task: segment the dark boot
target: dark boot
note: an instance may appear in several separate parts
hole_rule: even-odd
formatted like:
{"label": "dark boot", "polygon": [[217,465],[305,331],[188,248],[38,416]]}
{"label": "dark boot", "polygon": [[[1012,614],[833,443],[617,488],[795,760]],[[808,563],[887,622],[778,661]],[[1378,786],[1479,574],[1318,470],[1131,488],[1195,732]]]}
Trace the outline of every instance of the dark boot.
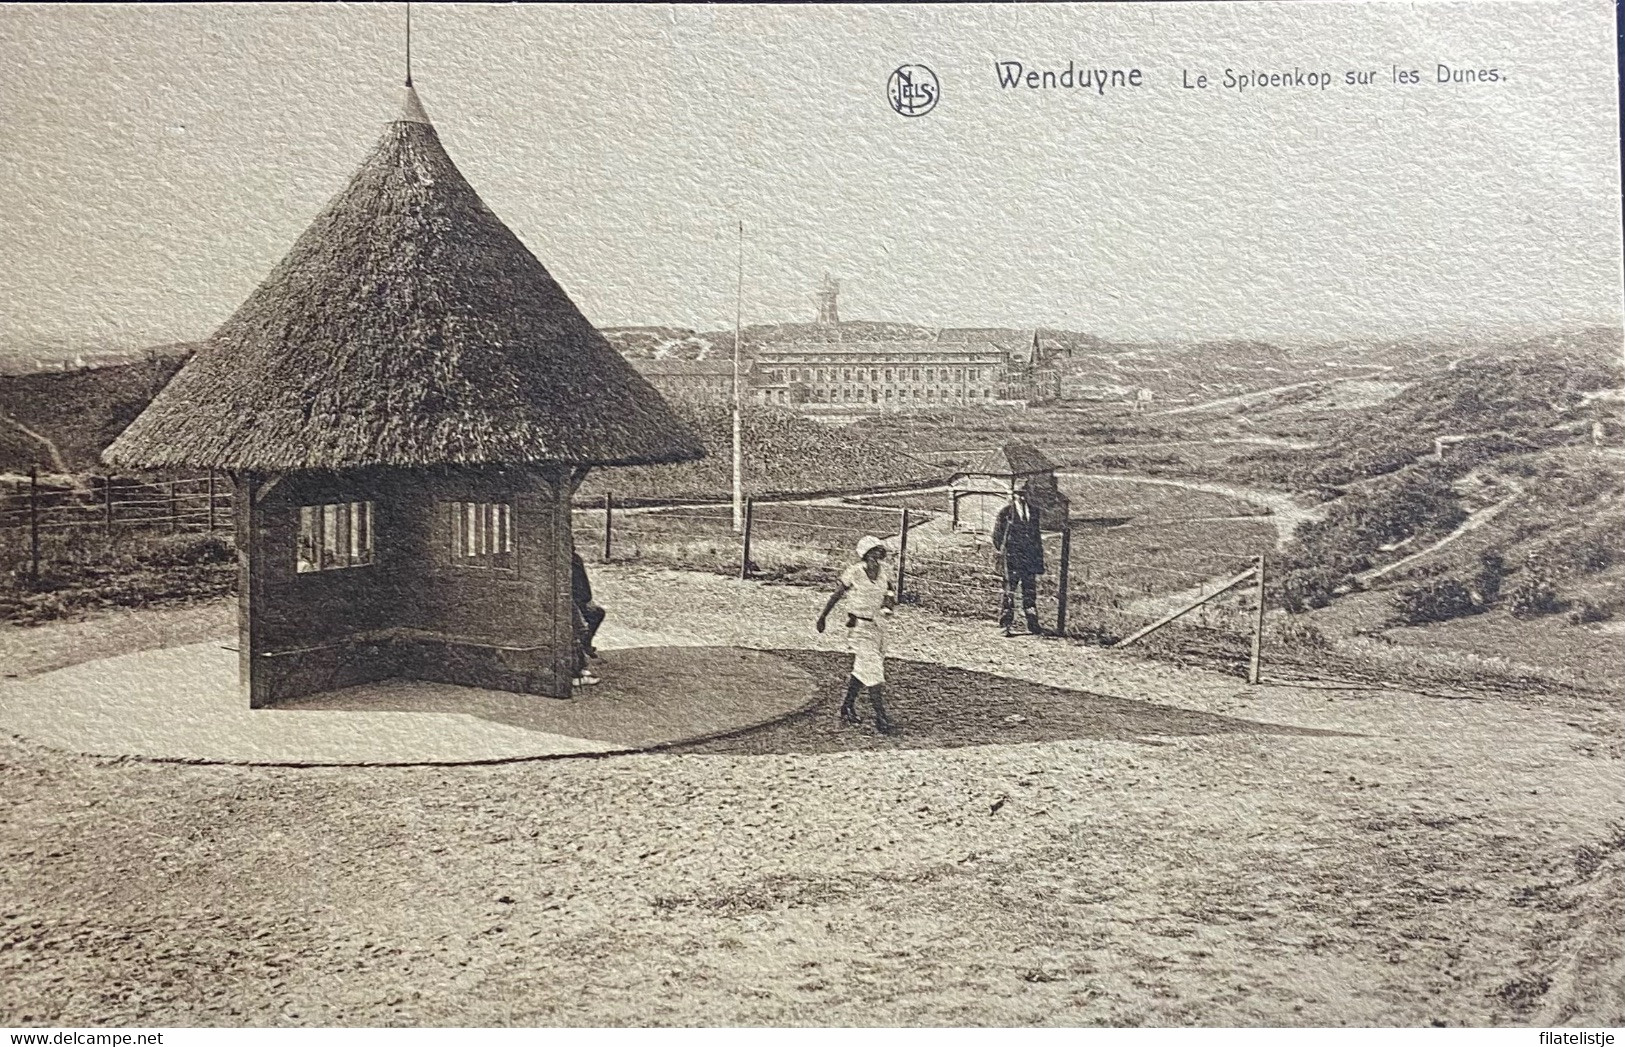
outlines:
{"label": "dark boot", "polygon": [[900,729],[888,716],[884,702],[883,685],[876,684],[868,688],[870,699],[876,714],[876,727],[880,733],[890,735],[899,733]]}
{"label": "dark boot", "polygon": [[840,712],[841,721],[848,725],[855,725],[860,722],[855,706],[855,702],[862,687],[861,683],[854,677],[849,677],[847,688]]}
{"label": "dark boot", "polygon": [[1030,634],[1035,635],[1042,635],[1042,630],[1037,613],[1035,609],[1028,609],[1025,616],[1027,629]]}

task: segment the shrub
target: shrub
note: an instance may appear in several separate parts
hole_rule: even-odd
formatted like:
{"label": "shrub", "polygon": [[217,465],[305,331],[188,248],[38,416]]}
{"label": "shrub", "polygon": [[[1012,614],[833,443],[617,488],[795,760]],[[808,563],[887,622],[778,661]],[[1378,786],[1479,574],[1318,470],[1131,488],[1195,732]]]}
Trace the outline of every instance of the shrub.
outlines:
{"label": "shrub", "polygon": [[1507,600],[1508,609],[1513,616],[1520,619],[1529,619],[1555,613],[1565,608],[1554,586],[1539,574],[1529,573],[1508,593]]}
{"label": "shrub", "polygon": [[1280,584],[1280,596],[1282,605],[1293,614],[1328,606],[1339,588],[1351,579],[1336,570],[1309,568],[1294,571],[1283,577]]}
{"label": "shrub", "polygon": [[234,561],[236,555],[233,541],[222,533],[182,533],[162,536],[155,539],[138,555],[141,561],[153,567],[182,567],[229,563]]}
{"label": "shrub", "polygon": [[1507,572],[1504,559],[1497,551],[1489,550],[1480,555],[1479,569],[1472,585],[1475,594],[1485,607],[1494,604],[1499,597],[1504,577]]}
{"label": "shrub", "polygon": [[1415,625],[1446,621],[1476,613],[1483,609],[1482,602],[1474,599],[1474,593],[1468,586],[1453,578],[1442,578],[1423,585],[1408,588],[1395,595],[1394,602],[1399,620],[1408,625]]}
{"label": "shrub", "polygon": [[1330,642],[1318,627],[1309,622],[1289,617],[1266,619],[1266,642],[1272,646],[1279,645],[1293,650],[1318,652],[1331,649]]}
{"label": "shrub", "polygon": [[1580,602],[1578,606],[1569,612],[1568,618],[1569,624],[1580,625],[1609,621],[1616,617],[1620,610],[1620,601],[1616,599],[1598,600],[1585,599]]}
{"label": "shrub", "polygon": [[1597,573],[1606,569],[1614,563],[1616,558],[1616,551],[1602,536],[1594,535],[1576,544],[1571,555],[1574,566],[1583,573]]}

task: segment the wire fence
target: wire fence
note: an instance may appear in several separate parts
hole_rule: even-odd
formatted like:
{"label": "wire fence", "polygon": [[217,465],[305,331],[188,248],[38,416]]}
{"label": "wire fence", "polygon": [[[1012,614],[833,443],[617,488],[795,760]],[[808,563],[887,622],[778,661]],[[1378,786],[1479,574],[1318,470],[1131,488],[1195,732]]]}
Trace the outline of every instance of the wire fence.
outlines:
{"label": "wire fence", "polygon": [[[770,583],[829,586],[856,560],[856,544],[866,534],[882,539],[889,551],[888,567],[901,600],[951,616],[1026,627],[1020,581],[1009,579],[989,537],[957,521],[947,494],[921,491],[876,496],[793,501],[748,501],[738,528],[730,504],[619,505],[611,494],[598,507],[578,507],[572,515],[576,548],[591,562],[635,562],[720,573]],[[1216,529],[1208,518],[1078,521],[1044,534],[1044,570],[1031,580],[1041,631],[1110,647],[1130,642],[1155,655],[1245,665],[1255,679],[1265,628],[1257,603],[1263,588],[1247,570],[1263,571],[1261,552],[1274,546],[1270,522]],[[108,552],[86,549],[90,543],[125,556],[168,535],[218,531],[228,544],[232,525],[231,486],[213,474],[159,479],[100,476],[48,483],[36,476],[0,486],[0,550],[18,583],[41,582],[41,565],[65,571],[75,559],[89,572]],[[209,547],[194,553],[215,560],[225,553]]]}
{"label": "wire fence", "polygon": [[98,535],[110,539],[133,532],[152,533],[211,532],[232,527],[232,486],[215,474],[158,479],[96,475],[46,480],[33,470],[28,477],[0,484],[0,556],[14,569],[24,570],[31,579],[38,579],[42,562],[63,558],[79,538]]}
{"label": "wire fence", "polygon": [[[825,499],[814,502],[748,502],[738,528],[729,505],[617,508],[608,496],[603,506],[575,512],[576,546],[596,562],[640,562],[789,584],[832,585],[842,570],[856,561],[856,543],[865,534],[883,539],[900,601],[956,616],[1026,627],[1020,579],[1009,579],[989,536],[957,525],[950,508],[924,509],[921,497],[910,495],[871,501]],[[1203,518],[1156,520],[1149,527],[1068,525],[1044,534],[1044,570],[1032,580],[1041,631],[1110,646],[1132,643],[1157,654],[1186,654],[1246,667],[1250,678],[1257,676],[1264,629],[1260,606],[1264,549],[1273,548],[1273,527],[1265,520],[1257,531],[1235,528],[1221,536]]]}

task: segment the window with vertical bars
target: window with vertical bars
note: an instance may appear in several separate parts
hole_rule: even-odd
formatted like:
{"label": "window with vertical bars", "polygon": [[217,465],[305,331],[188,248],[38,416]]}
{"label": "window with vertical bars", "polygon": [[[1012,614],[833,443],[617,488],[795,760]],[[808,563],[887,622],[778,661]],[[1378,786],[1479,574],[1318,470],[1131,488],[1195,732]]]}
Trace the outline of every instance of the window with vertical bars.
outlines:
{"label": "window with vertical bars", "polygon": [[513,512],[511,502],[473,502],[453,501],[445,504],[449,516],[450,554],[452,565],[480,569],[513,569]]}
{"label": "window with vertical bars", "polygon": [[354,501],[305,506],[300,508],[297,554],[297,573],[305,573],[370,565],[373,561],[373,501]]}

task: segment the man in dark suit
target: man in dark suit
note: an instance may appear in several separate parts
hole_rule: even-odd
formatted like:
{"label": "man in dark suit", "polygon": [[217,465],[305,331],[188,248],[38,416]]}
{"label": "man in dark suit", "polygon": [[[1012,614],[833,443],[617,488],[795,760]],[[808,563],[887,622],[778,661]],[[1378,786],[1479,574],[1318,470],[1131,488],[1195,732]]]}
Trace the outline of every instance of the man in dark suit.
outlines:
{"label": "man in dark suit", "polygon": [[996,518],[992,538],[993,545],[1000,555],[1003,571],[1003,585],[1000,614],[1000,624],[1005,636],[1012,636],[1016,593],[1019,587],[1022,607],[1028,632],[1034,634],[1041,633],[1036,606],[1036,576],[1045,572],[1044,554],[1038,509],[1029,502],[1025,489],[1017,488],[1009,504],[1002,508]]}

